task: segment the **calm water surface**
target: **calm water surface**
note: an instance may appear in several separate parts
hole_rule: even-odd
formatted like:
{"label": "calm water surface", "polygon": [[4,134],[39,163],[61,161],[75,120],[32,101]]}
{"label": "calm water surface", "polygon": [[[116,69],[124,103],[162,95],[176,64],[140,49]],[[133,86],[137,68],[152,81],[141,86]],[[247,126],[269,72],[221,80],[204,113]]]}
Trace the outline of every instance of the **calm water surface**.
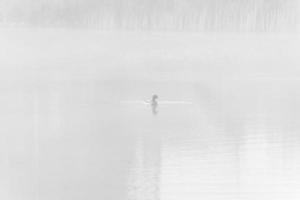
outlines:
{"label": "calm water surface", "polygon": [[[256,200],[260,199],[285,200],[300,200],[300,98],[299,81],[266,79],[183,82],[149,82],[77,80],[41,80],[27,81],[7,81],[0,86],[1,95],[0,158],[0,198],[12,200],[30,200],[34,199],[49,200],[77,200],[88,199],[123,200],[200,200]],[[153,93],[158,93],[159,101],[186,101],[190,104],[158,104],[158,115],[153,115],[150,106],[139,102],[150,99]]]}

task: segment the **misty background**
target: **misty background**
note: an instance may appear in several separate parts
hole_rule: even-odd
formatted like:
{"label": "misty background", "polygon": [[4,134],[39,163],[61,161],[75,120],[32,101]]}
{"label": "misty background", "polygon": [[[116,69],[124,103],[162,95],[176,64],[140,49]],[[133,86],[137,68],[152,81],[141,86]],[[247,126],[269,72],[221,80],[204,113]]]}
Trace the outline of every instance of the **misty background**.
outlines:
{"label": "misty background", "polygon": [[[113,200],[269,200],[300,200],[300,73],[299,0],[0,0],[0,185],[0,200],[75,200],[90,199]],[[153,94],[158,94],[158,115],[153,115],[149,102]]]}
{"label": "misty background", "polygon": [[298,0],[125,0],[38,0],[0,0],[0,22],[1,26],[17,26],[51,27],[86,28],[108,30],[112,29],[139,30],[181,30],[204,31],[242,31],[251,32],[288,31],[296,31],[299,24],[298,5]]}

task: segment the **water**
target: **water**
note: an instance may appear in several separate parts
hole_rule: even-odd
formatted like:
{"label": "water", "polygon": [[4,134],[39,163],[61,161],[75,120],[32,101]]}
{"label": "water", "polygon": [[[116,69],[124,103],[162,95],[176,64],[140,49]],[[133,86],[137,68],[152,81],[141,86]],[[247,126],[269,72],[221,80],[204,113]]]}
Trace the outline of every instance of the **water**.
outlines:
{"label": "water", "polygon": [[[17,200],[79,200],[86,199],[121,200],[267,200],[300,200],[300,131],[299,49],[299,41],[295,35],[246,35],[182,33],[135,33],[52,30],[8,30],[0,30],[0,199]],[[159,96],[156,116],[148,102],[154,93]]]}
{"label": "water", "polygon": [[[137,85],[128,81],[62,80],[51,80],[35,79],[31,81],[11,81],[1,86],[1,136],[0,195],[2,199],[59,199],[69,200],[92,199],[128,199],[132,200],[227,199],[276,199],[300,199],[300,138],[299,134],[300,106],[299,80],[270,80],[264,79],[185,82],[154,82],[140,81]],[[187,101],[193,103],[185,104],[163,104],[158,106],[158,114],[153,116],[150,104],[122,104],[120,101],[149,100],[155,89],[161,101]]]}

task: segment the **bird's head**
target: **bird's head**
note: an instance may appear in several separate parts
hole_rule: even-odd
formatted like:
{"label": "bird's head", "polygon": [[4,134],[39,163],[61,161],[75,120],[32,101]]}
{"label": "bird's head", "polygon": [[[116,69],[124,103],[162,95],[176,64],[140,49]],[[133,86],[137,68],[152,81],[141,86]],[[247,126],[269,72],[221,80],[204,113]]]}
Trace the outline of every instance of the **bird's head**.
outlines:
{"label": "bird's head", "polygon": [[154,100],[158,99],[158,96],[156,94],[152,96],[152,100]]}

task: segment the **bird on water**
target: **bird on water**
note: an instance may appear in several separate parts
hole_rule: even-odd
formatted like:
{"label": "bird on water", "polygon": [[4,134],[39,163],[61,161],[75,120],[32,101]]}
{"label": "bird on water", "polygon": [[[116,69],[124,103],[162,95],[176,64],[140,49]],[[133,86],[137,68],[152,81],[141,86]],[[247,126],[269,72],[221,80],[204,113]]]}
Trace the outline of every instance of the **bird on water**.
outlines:
{"label": "bird on water", "polygon": [[158,104],[157,99],[158,99],[158,95],[154,94],[152,97],[151,103],[152,111],[152,112],[155,116],[157,113],[157,108]]}

